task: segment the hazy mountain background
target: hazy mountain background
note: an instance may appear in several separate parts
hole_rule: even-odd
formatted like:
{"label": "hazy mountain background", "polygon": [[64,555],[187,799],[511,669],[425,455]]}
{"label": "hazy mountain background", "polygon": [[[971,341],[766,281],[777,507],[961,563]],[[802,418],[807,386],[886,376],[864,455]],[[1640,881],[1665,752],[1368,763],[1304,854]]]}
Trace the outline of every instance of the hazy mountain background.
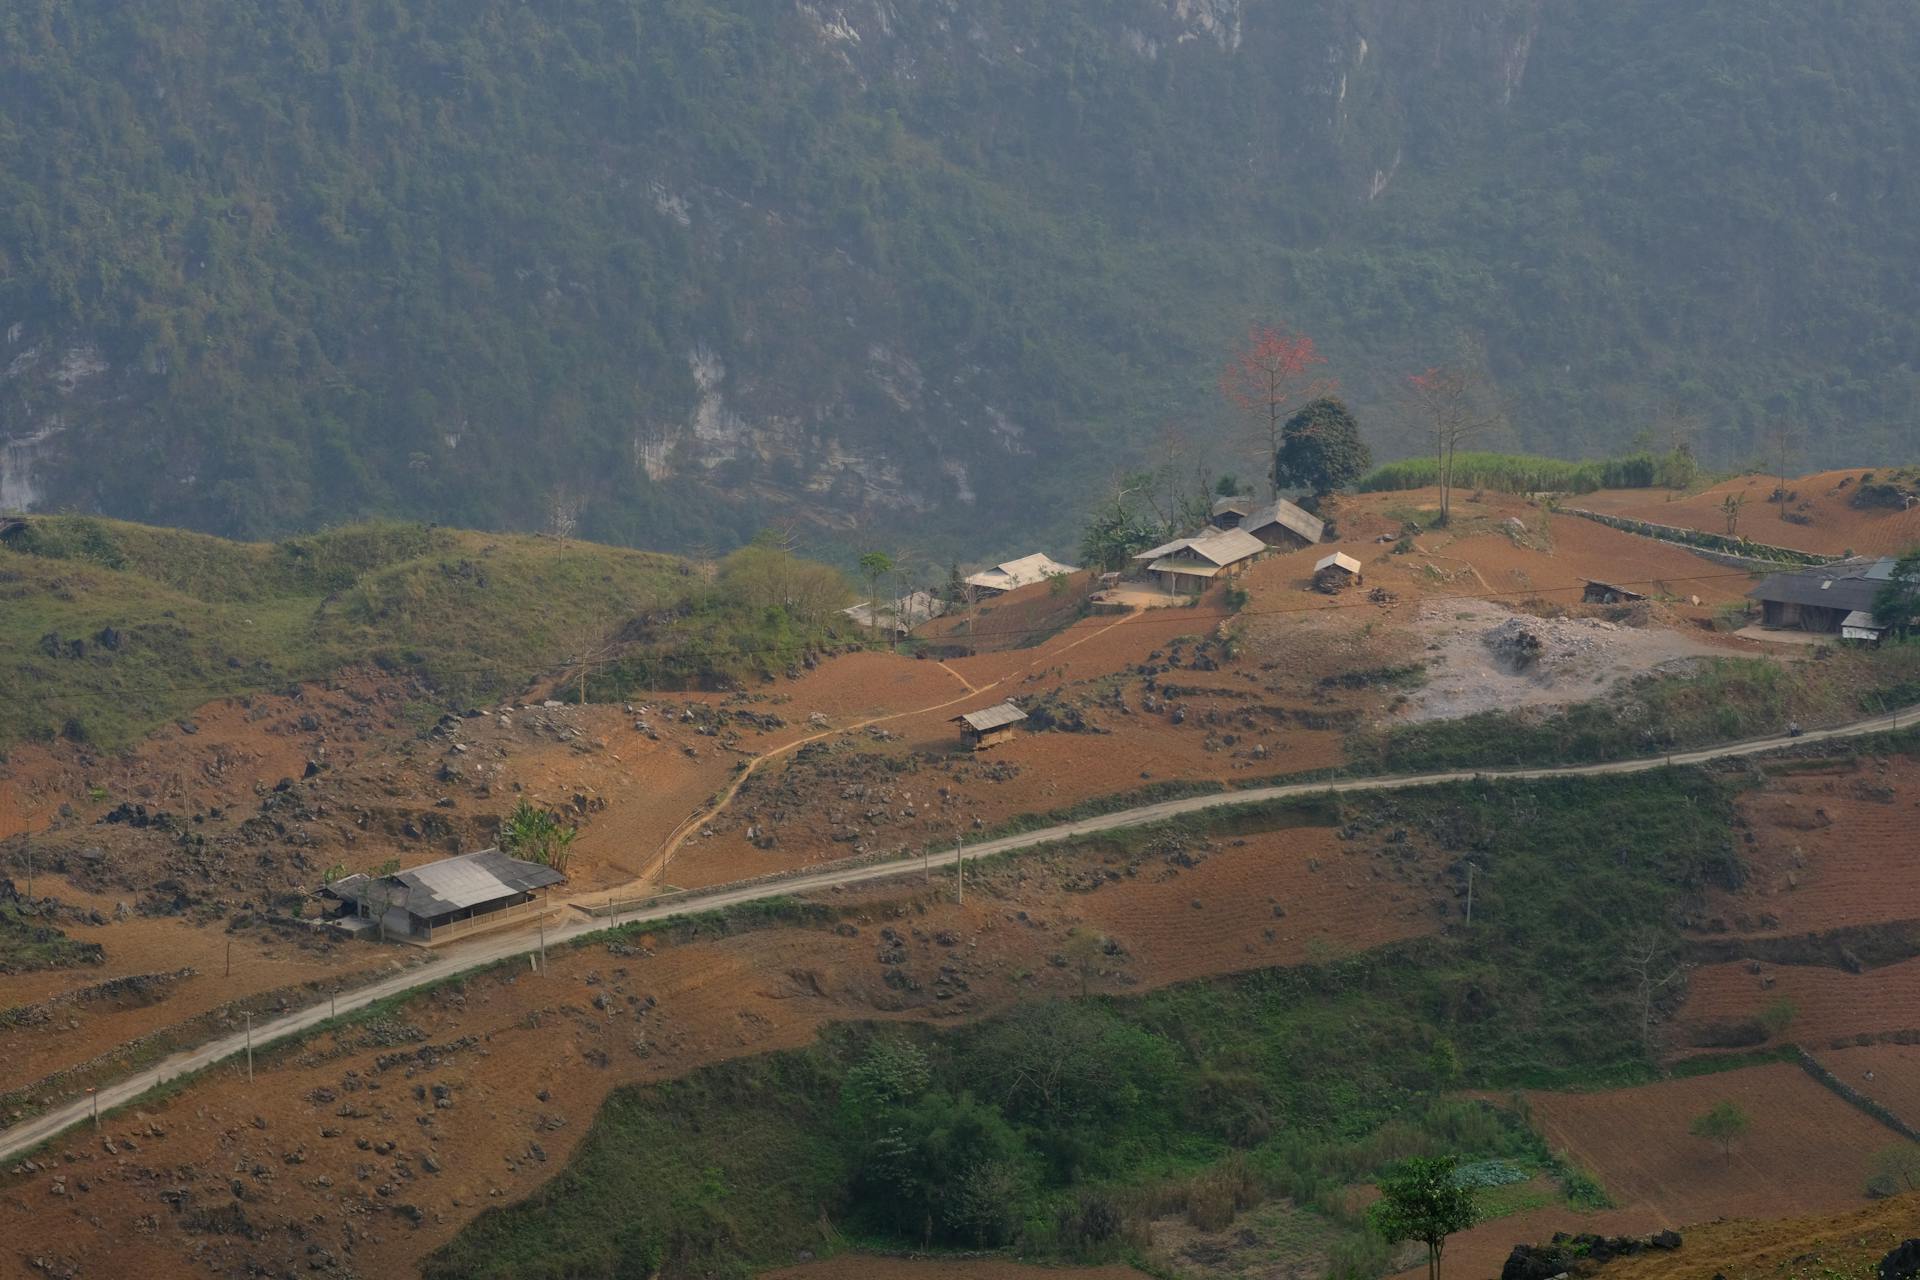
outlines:
{"label": "hazy mountain background", "polygon": [[809,516],[822,546],[910,538],[939,554],[1071,547],[1064,533],[1099,478],[1169,419],[1219,426],[1214,376],[1225,348],[1254,321],[1286,320],[1318,337],[1385,455],[1409,450],[1390,389],[1470,334],[1511,408],[1510,446],[1590,456],[1687,422],[1710,463],[1745,461],[1778,421],[1800,426],[1806,466],[1911,459],[1920,400],[1920,24],[1910,0],[1044,0],[827,4],[735,0],[15,0],[0,10],[0,508],[83,509],[240,535],[272,535],[386,513],[488,527],[540,527],[557,495],[579,508],[582,534],[654,546],[728,545],[783,512]]}

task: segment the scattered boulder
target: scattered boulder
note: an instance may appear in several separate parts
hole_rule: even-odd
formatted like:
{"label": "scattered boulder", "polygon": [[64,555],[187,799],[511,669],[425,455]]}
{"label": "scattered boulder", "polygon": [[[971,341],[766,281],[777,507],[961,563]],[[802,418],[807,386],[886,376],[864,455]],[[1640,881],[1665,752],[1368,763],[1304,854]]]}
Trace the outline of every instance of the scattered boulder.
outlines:
{"label": "scattered boulder", "polygon": [[1920,1237],[1905,1240],[1888,1253],[1879,1263],[1877,1272],[1878,1280],[1920,1280]]}

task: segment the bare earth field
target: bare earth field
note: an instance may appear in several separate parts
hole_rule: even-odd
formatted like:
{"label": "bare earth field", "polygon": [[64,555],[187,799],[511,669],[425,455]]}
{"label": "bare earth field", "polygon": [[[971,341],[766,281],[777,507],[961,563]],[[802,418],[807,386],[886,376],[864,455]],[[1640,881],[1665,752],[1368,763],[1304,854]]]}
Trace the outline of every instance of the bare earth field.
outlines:
{"label": "bare earth field", "polygon": [[[973,1017],[1037,995],[1078,993],[1083,975],[1053,962],[1075,930],[1108,932],[1119,951],[1083,979],[1094,991],[1135,989],[1217,972],[1292,963],[1366,939],[1408,936],[1434,926],[1430,869],[1399,846],[1389,855],[1307,828],[1202,844],[1187,840],[1134,855],[1055,852],[977,872],[962,908],[939,883],[929,893],[908,885],[828,895],[844,921],[838,928],[771,927],[728,937],[678,942],[659,936],[556,952],[545,976],[511,968],[426,994],[395,1015],[263,1056],[255,1083],[234,1063],[220,1067],[177,1096],[111,1119],[101,1137],[78,1132],[0,1183],[0,1238],[33,1242],[27,1254],[90,1275],[184,1276],[231,1272],[250,1262],[303,1267],[314,1246],[370,1275],[403,1275],[484,1207],[528,1194],[563,1166],[610,1088],[673,1078],[712,1061],[805,1044],[829,1020]],[[196,1233],[195,1206],[231,1215],[236,1184],[244,1223]],[[883,959],[882,928],[895,931],[904,959]],[[1311,884],[1332,886],[1311,905],[1297,901]],[[427,1085],[443,1086],[449,1105],[441,1108]]]}
{"label": "bare earth field", "polygon": [[[1781,519],[1779,507],[1768,500],[1779,484],[1773,476],[1752,475],[1735,478],[1691,495],[1671,495],[1661,490],[1625,490],[1603,491],[1570,499],[1568,505],[1639,520],[1720,534],[1727,532],[1721,504],[1730,494],[1746,498],[1737,533],[1755,541],[1822,554],[1897,555],[1920,543],[1920,508],[1905,511],[1884,507],[1856,508],[1849,504],[1863,477],[1876,474],[1865,470],[1839,470],[1805,476],[1789,481],[1788,513],[1807,520],[1804,524]],[[1882,471],[1875,479],[1882,482],[1888,478]]]}
{"label": "bare earth field", "polygon": [[1920,1045],[1878,1044],[1870,1046],[1823,1051],[1815,1055],[1819,1062],[1841,1080],[1882,1105],[1910,1126],[1920,1129]]}
{"label": "bare earth field", "polygon": [[[1594,1094],[1528,1094],[1536,1123],[1551,1144],[1597,1175],[1617,1205],[1648,1208],[1668,1227],[1726,1217],[1785,1217],[1850,1208],[1862,1205],[1873,1154],[1896,1140],[1892,1133],[1814,1081],[1795,1065],[1781,1063]],[[1688,1134],[1688,1122],[1724,1099],[1738,1103],[1752,1118],[1751,1132],[1735,1144],[1729,1159],[1714,1145]]]}
{"label": "bare earth field", "polygon": [[[1364,561],[1365,586],[1330,598],[1309,589],[1321,547],[1270,557],[1239,580],[1250,600],[1234,615],[1217,591],[1196,607],[1083,618],[1049,587],[1028,588],[939,629],[944,661],[883,652],[845,653],[731,692],[666,692],[580,707],[534,696],[423,724],[410,691],[372,675],[208,706],[123,754],[22,746],[0,766],[0,836],[35,832],[36,894],[58,898],[62,931],[105,949],[101,965],[0,975],[2,1093],[200,1018],[231,1024],[238,1002],[366,976],[414,953],[324,942],[282,918],[327,870],[416,863],[492,843],[502,816],[523,797],[581,824],[567,894],[582,904],[907,850],[1163,782],[1231,783],[1341,765],[1348,732],[1383,722],[1588,699],[1659,663],[1765,651],[1705,625],[1749,580],[1686,552],[1502,496],[1460,497],[1453,531],[1424,533],[1393,555],[1404,520],[1434,499],[1418,491],[1342,500],[1340,547]],[[1118,944],[1088,987],[1110,993],[1344,954],[1434,932],[1445,916],[1434,858],[1298,827],[1131,853],[1034,853],[970,882],[966,907],[913,883],[825,895],[851,932],[778,926],[727,937],[649,940],[556,953],[549,973],[499,972],[424,997],[397,1015],[267,1057],[253,1086],[231,1064],[0,1181],[0,1234],[85,1275],[181,1276],[306,1266],[312,1245],[370,1275],[402,1275],[486,1207],[526,1195],[560,1170],[612,1087],[671,1079],[725,1058],[803,1044],[836,1019],[965,1019],[1082,984],[1062,960],[1068,937],[1091,929]],[[1857,1203],[1867,1155],[1891,1137],[1793,1068],[1767,1068],[1608,1094],[1533,1098],[1542,1126],[1606,1184],[1622,1207],[1599,1216],[1544,1210],[1487,1224],[1454,1245],[1466,1273],[1495,1271],[1514,1241],[1562,1230],[1639,1231],[1721,1214],[1823,1212]],[[1920,917],[1920,859],[1902,816],[1920,804],[1920,765],[1870,761],[1776,778],[1741,801],[1753,872],[1745,889],[1701,904],[1699,937],[1773,937]],[[1813,1044],[1920,1026],[1920,959],[1855,973],[1824,965],[1727,962],[1693,970],[1676,1030],[1795,1002],[1790,1038]],[[844,1257],[774,1274],[972,1278],[1041,1274],[1009,1263]],[[1015,695],[1053,724],[983,754],[963,750],[950,718]],[[1720,1095],[1741,1097],[1757,1123],[1728,1170],[1684,1125]],[[1495,661],[1482,637],[1516,617],[1556,628],[1565,653],[1525,671]],[[1589,576],[1657,597],[1624,623],[1578,606]],[[130,995],[80,999],[99,983],[167,974]],[[887,980],[880,929],[900,935],[905,982]],[[1425,690],[1352,676],[1423,668]],[[245,1230],[188,1230],[201,1214],[235,1213]],[[1887,1054],[1888,1106],[1907,1076]]]}

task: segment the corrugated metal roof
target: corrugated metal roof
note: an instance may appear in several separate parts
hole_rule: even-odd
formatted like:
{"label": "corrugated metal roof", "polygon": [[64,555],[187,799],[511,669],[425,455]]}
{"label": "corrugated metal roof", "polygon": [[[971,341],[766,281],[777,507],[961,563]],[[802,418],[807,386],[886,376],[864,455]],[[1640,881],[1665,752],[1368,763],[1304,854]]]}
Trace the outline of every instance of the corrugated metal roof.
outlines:
{"label": "corrugated metal roof", "polygon": [[1171,557],[1164,557],[1150,563],[1147,567],[1149,572],[1170,572],[1210,579],[1221,572],[1220,566],[1204,565]]}
{"label": "corrugated metal roof", "polygon": [[967,577],[965,581],[970,585],[999,590],[1010,590],[1040,582],[1051,576],[1078,572],[1077,568],[1053,560],[1043,553],[1034,553]]}
{"label": "corrugated metal roof", "polygon": [[1331,567],[1337,567],[1352,573],[1359,574],[1362,567],[1360,562],[1355,558],[1344,553],[1336,552],[1316,562],[1314,568],[1315,574]]}
{"label": "corrugated metal roof", "polygon": [[1285,499],[1277,499],[1248,515],[1242,522],[1241,528],[1254,532],[1277,523],[1310,544],[1319,543],[1324,533],[1324,521]]}
{"label": "corrugated metal roof", "polygon": [[1747,592],[1748,598],[1807,607],[1871,611],[1876,595],[1887,578],[1874,576],[1886,562],[1888,578],[1891,573],[1890,562],[1881,561],[1868,566],[1860,562],[1845,563],[1771,575]]}
{"label": "corrugated metal roof", "polygon": [[1243,496],[1226,496],[1218,498],[1212,503],[1211,512],[1215,516],[1231,512],[1244,516],[1252,510],[1253,499]]}
{"label": "corrugated metal roof", "polygon": [[1026,713],[1008,701],[993,706],[955,717],[978,733],[1020,722],[1027,718]]}
{"label": "corrugated metal roof", "polygon": [[[1134,556],[1135,560],[1158,560],[1163,557],[1189,552],[1221,567],[1269,551],[1267,545],[1243,529],[1230,529],[1215,529],[1169,542]],[[1157,564],[1148,567],[1158,568]]]}
{"label": "corrugated metal roof", "polygon": [[566,877],[546,865],[513,858],[494,848],[442,860],[376,879],[359,874],[334,883],[329,890],[344,901],[365,902],[376,908],[402,907],[409,914],[424,920],[562,882]]}

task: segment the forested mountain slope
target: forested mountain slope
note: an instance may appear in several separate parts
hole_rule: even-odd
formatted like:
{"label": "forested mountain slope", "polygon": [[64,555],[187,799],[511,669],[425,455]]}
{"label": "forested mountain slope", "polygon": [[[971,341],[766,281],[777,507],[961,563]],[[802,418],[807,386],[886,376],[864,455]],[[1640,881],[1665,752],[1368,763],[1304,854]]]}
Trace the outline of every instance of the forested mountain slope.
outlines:
{"label": "forested mountain slope", "polygon": [[1391,407],[1397,378],[1476,338],[1510,405],[1515,446],[1599,453],[1655,422],[1694,414],[1710,461],[1748,458],[1777,420],[1801,425],[1805,463],[1873,462],[1905,450],[1920,397],[1920,187],[1911,122],[1920,115],[1920,21],[1905,0],[1279,0],[921,0],[847,4],[685,0],[144,0],[17,0],[0,10],[0,507],[74,507],[255,537],[382,513],[512,528],[542,525],[557,502],[593,537],[663,546],[727,542],[794,507],[860,540],[907,528],[938,550],[1013,551],[1066,527],[1096,480],[1166,419],[1217,420],[1213,378],[1224,348],[1252,322],[1280,318],[1315,334],[1386,450],[1410,448]]}

